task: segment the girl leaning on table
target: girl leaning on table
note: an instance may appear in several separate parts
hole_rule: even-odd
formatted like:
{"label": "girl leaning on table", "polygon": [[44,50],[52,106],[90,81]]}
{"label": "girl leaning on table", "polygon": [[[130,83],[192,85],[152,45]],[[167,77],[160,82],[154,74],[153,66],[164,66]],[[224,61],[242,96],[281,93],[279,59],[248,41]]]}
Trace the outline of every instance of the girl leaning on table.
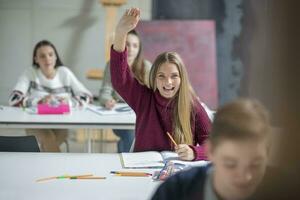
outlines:
{"label": "girl leaning on table", "polygon": [[[205,154],[203,145],[208,136],[211,125],[209,118],[197,98],[188,79],[186,69],[179,55],[174,52],[166,52],[159,55],[154,62],[150,72],[150,88],[140,84],[133,76],[128,67],[127,60],[126,37],[129,31],[136,27],[140,18],[140,9],[133,8],[126,11],[120,20],[116,28],[115,40],[111,49],[111,60],[110,65],[112,84],[116,90],[131,107],[136,112],[136,126],[135,131],[136,137],[134,151],[146,151],[153,150],[157,151],[170,150],[175,150],[183,160],[201,160],[207,158]],[[170,133],[178,145],[173,145],[166,132]]]}
{"label": "girl leaning on table", "polygon": [[[71,104],[72,107],[79,106],[92,101],[92,95],[78,80],[72,72],[68,68],[64,66],[60,58],[54,45],[50,42],[46,40],[42,40],[36,44],[33,53],[33,66],[27,69],[18,80],[16,85],[9,99],[9,106],[34,107],[41,103],[50,103],[54,101],[59,102],[66,101]],[[27,135],[35,135],[40,145],[41,151],[50,152],[60,152],[60,146],[67,138],[67,129],[26,129]]]}

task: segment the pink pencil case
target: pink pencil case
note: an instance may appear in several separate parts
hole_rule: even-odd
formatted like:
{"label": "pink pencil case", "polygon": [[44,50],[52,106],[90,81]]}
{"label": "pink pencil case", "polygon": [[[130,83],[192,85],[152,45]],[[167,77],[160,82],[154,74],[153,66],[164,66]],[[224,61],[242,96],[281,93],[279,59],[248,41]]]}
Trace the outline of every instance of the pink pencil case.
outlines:
{"label": "pink pencil case", "polygon": [[38,104],[37,109],[38,114],[63,114],[70,113],[70,107],[69,105],[65,103],[61,103],[61,104],[53,106],[54,105],[48,104]]}

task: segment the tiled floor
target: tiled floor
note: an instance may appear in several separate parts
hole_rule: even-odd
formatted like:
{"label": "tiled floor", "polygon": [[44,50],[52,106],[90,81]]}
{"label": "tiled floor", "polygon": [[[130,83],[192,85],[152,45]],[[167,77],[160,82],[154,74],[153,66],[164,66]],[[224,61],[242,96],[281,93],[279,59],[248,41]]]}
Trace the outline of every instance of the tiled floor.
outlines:
{"label": "tiled floor", "polygon": [[[110,130],[104,130],[100,131],[99,129],[95,129],[90,131],[91,136],[92,140],[92,152],[95,153],[113,153],[117,152],[117,142],[118,138],[112,134]],[[68,139],[69,148],[69,152],[74,153],[82,153],[87,152],[87,137],[83,130],[81,129],[76,130],[74,129],[75,130],[70,130],[70,133]],[[21,136],[25,135],[25,130],[23,129],[0,129],[0,135],[15,136]],[[62,144],[60,148],[62,152],[67,152],[66,144]]]}

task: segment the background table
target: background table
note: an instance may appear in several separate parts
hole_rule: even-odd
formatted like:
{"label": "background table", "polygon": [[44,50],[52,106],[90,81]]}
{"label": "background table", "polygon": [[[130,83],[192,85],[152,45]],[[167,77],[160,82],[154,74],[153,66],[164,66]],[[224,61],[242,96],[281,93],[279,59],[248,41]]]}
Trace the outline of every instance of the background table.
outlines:
{"label": "background table", "polygon": [[[83,128],[87,130],[94,128],[98,128],[101,129],[105,128],[118,129],[135,129],[135,114],[133,113],[128,114],[124,113],[117,115],[101,115],[84,108],[73,109],[70,114],[60,115],[41,115],[33,114],[27,109],[25,112],[22,108],[1,106],[0,109],[0,128],[32,128],[55,129],[68,129]],[[87,131],[86,131],[88,138],[88,152],[91,152],[91,134]]]}

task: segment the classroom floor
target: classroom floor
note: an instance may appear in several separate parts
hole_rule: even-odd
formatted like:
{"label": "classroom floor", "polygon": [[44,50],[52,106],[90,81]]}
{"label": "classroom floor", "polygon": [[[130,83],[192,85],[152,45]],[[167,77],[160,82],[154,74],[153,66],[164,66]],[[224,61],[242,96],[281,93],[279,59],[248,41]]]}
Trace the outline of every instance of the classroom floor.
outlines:
{"label": "classroom floor", "polygon": [[[111,129],[102,129],[104,130],[96,129],[91,129],[88,134],[91,134],[92,142],[92,152],[95,153],[116,153],[117,151],[117,145],[118,137],[117,137],[113,134]],[[84,129],[71,129],[69,135],[67,142],[68,142],[69,148],[69,152],[72,153],[83,153],[87,152],[87,137]],[[25,130],[23,129],[0,129],[0,135],[7,136],[22,136],[26,135]],[[67,152],[67,146],[64,142],[60,147],[62,152]]]}

